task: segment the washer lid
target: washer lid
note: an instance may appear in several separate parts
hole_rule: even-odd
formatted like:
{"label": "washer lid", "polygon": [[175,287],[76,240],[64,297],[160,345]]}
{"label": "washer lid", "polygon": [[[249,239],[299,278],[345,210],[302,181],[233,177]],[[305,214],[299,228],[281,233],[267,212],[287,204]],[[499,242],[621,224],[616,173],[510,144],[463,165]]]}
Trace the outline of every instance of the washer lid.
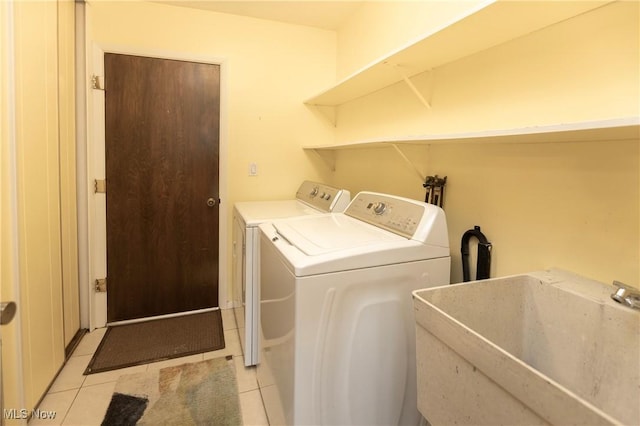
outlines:
{"label": "washer lid", "polygon": [[347,249],[352,249],[382,243],[407,241],[408,239],[342,214],[330,214],[328,215],[314,216],[312,220],[299,220],[277,221],[272,224],[279,235],[308,256],[315,256]]}

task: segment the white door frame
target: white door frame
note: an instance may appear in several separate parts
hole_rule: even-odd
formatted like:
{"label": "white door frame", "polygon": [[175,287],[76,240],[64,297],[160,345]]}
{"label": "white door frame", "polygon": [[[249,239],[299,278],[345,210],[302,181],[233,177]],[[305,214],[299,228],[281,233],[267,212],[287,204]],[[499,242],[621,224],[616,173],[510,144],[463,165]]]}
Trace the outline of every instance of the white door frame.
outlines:
{"label": "white door frame", "polygon": [[[227,162],[227,68],[226,59],[188,53],[160,51],[128,46],[118,46],[92,43],[86,83],[87,97],[87,139],[85,166],[87,171],[86,180],[78,183],[80,188],[87,188],[86,232],[88,243],[88,259],[79,259],[89,265],[83,265],[88,275],[87,279],[80,281],[89,284],[88,299],[84,297],[84,303],[88,303],[88,320],[81,321],[91,330],[105,326],[107,321],[107,302],[106,293],[97,293],[94,287],[95,279],[106,277],[106,195],[94,193],[94,179],[105,179],[105,114],[104,91],[91,88],[91,75],[99,76],[100,88],[104,86],[104,54],[109,53],[135,55],[149,57],[220,65],[220,124],[219,147],[219,186],[221,205],[219,210],[218,299],[220,308],[231,307],[232,302],[227,293],[227,242],[228,238],[227,225]],[[81,308],[81,312],[87,311]]]}

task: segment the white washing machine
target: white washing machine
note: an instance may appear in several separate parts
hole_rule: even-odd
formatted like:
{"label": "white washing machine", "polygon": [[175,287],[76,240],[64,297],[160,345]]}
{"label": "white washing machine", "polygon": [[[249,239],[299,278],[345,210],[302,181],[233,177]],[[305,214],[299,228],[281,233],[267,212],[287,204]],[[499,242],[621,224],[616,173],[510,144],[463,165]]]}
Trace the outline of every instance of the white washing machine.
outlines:
{"label": "white washing machine", "polygon": [[258,367],[258,379],[270,424],[303,425],[418,425],[421,420],[416,404],[415,330],[411,292],[416,289],[450,284],[450,255],[446,220],[443,210],[436,206],[399,197],[362,191],[351,202],[345,212],[275,221],[261,225],[260,256],[261,297],[260,302],[261,361]]}
{"label": "white washing machine", "polygon": [[258,364],[258,319],[259,301],[258,290],[259,286],[258,265],[259,234],[258,225],[264,222],[276,219],[310,215],[325,214],[331,212],[342,212],[350,202],[349,191],[310,181],[303,181],[295,195],[295,199],[287,200],[238,202],[234,204],[233,217],[233,264],[232,279],[233,283],[234,311],[239,329],[242,349],[246,366]]}

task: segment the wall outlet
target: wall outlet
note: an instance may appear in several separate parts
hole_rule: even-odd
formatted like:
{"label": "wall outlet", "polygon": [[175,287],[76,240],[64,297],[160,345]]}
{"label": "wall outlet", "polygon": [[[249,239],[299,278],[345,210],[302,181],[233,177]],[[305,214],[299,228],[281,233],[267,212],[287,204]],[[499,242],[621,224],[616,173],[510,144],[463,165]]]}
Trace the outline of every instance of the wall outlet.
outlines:
{"label": "wall outlet", "polygon": [[249,163],[249,176],[257,176],[258,174],[258,172],[257,163]]}

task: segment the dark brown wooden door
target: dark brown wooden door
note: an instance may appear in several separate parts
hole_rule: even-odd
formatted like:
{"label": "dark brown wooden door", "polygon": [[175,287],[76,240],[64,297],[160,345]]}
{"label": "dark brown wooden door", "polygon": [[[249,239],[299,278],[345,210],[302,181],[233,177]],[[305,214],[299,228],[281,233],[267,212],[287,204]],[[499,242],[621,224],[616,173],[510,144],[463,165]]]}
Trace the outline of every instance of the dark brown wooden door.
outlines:
{"label": "dark brown wooden door", "polygon": [[105,119],[107,230],[107,318],[109,322],[187,311],[218,306],[219,138],[219,66],[207,64],[115,54],[105,54]]}

